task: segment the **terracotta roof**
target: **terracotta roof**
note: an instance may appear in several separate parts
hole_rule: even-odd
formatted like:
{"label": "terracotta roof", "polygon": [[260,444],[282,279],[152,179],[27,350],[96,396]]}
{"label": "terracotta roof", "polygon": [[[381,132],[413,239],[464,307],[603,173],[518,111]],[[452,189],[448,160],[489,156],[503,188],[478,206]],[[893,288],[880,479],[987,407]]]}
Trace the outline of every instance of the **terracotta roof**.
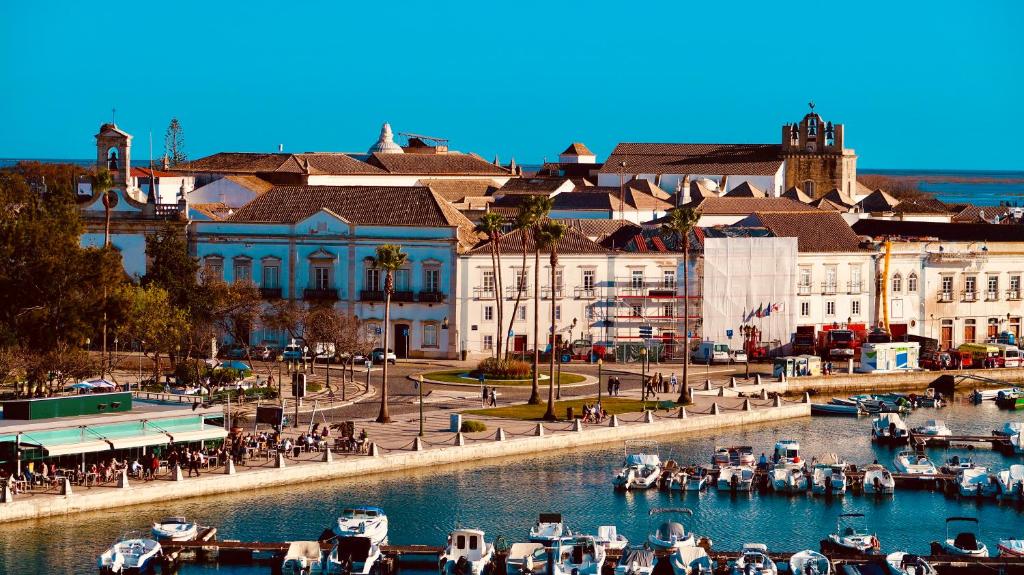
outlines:
{"label": "terracotta roof", "polygon": [[857,196],[869,194],[873,191],[868,187],[866,186],[858,180],[856,183],[856,192]]}
{"label": "terracotta roof", "polygon": [[798,241],[798,252],[849,252],[861,250],[858,234],[853,231],[840,214],[833,212],[784,212],[762,213],[754,214],[758,221],[776,237],[796,237]]}
{"label": "terracotta roof", "polygon": [[197,212],[212,220],[216,221],[226,219],[232,212],[230,207],[223,203],[218,202],[212,203],[189,204],[189,210]]}
{"label": "terracotta roof", "polygon": [[995,225],[984,223],[944,223],[913,221],[873,219],[861,219],[854,223],[853,229],[857,234],[875,237],[899,237],[908,239],[927,238],[935,238],[939,240],[975,242],[985,241],[990,242],[1024,242],[1024,226],[1012,225]]}
{"label": "terracotta roof", "polygon": [[627,220],[618,220],[594,218],[577,218],[575,219],[560,219],[558,220],[567,226],[581,233],[596,242],[600,242],[608,236],[617,232],[624,227],[630,227],[636,230],[642,229],[641,227]]}
{"label": "terracotta roof", "polygon": [[266,192],[273,188],[273,184],[253,175],[228,175],[225,179],[233,182],[240,186],[249,190],[258,195]]}
{"label": "terracotta roof", "polygon": [[[558,254],[603,254],[609,252],[605,248],[589,239],[581,233],[571,227],[567,227],[564,235],[557,245]],[[527,251],[531,253],[534,249],[533,235],[531,230],[521,230],[517,229],[507,234],[502,235],[498,240],[502,253],[521,253],[523,249],[523,243],[525,239]],[[489,242],[485,241],[473,249],[470,253],[489,253]],[[549,248],[541,249],[541,253],[550,253]]]}
{"label": "terracotta roof", "polygon": [[709,197],[698,201],[689,203],[686,207],[692,207],[700,211],[702,215],[747,215],[757,212],[792,212],[796,211],[815,212],[820,211],[816,208],[788,198],[760,198],[738,197]]}
{"label": "terracotta roof", "polygon": [[[674,235],[670,236],[662,236],[660,230],[656,228],[639,228],[635,226],[623,226],[620,230],[610,235],[601,241],[601,245],[612,250],[640,253],[656,252],[661,253],[674,252],[681,253],[682,250]],[[696,233],[697,227],[691,233],[691,247],[698,245]]]}
{"label": "terracotta roof", "polygon": [[954,223],[992,223],[998,217],[1001,222],[1011,220],[1005,217],[1011,213],[1011,208],[1004,206],[978,206],[970,205],[965,207],[951,218]]}
{"label": "terracotta roof", "polygon": [[746,181],[744,181],[739,185],[725,193],[723,197],[738,197],[761,198],[767,197],[766,193],[755,186]]}
{"label": "terracotta roof", "polygon": [[810,205],[824,211],[839,212],[849,212],[849,207],[841,204],[836,203],[826,198],[823,197],[809,203]]}
{"label": "terracotta roof", "polygon": [[648,180],[640,178],[642,179],[634,179],[626,182],[625,186],[631,189],[634,189],[662,200],[670,200],[672,196],[655,184]]}
{"label": "terracotta roof", "polygon": [[782,197],[791,199],[805,203],[810,203],[814,200],[798,187],[795,186],[790,188],[780,195]]}
{"label": "terracotta roof", "polygon": [[377,175],[386,173],[380,169],[342,153],[307,153],[299,154],[277,153],[253,153],[223,152],[173,167],[174,171],[234,174],[289,173],[323,175]]}
{"label": "terracotta roof", "polygon": [[[564,210],[618,210],[620,203],[619,188],[594,186],[569,193],[557,194],[553,199],[553,209]],[[675,206],[671,203],[629,187],[624,187],[622,193],[622,203],[626,209],[637,210],[648,210],[665,211]]]}
{"label": "terracotta roof", "polygon": [[510,170],[493,164],[475,155],[451,152],[439,154],[383,154],[373,153],[366,162],[391,174],[414,175],[484,175],[507,176],[511,174]]}
{"label": "terracotta roof", "polygon": [[572,142],[560,155],[575,155],[579,156],[584,155],[596,155],[586,147],[584,143],[578,142]]}
{"label": "terracotta roof", "polygon": [[429,188],[450,202],[462,202],[469,198],[475,198],[491,196],[498,187],[497,183],[492,180],[476,179],[421,179],[419,183]]}
{"label": "terracotta roof", "polygon": [[499,194],[551,194],[571,180],[564,177],[524,177],[522,178],[511,178],[496,192]]}
{"label": "terracotta roof", "polygon": [[871,193],[857,204],[862,212],[890,212],[901,202],[894,197],[880,189]]}
{"label": "terracotta roof", "polygon": [[131,169],[131,176],[138,178],[148,178],[151,172],[156,178],[169,177],[181,177],[183,174],[168,171],[164,171],[156,169],[152,170],[144,167],[133,167]]}
{"label": "terracotta roof", "polygon": [[848,209],[854,206],[855,204],[854,200],[848,195],[839,189],[838,188],[834,188],[822,196],[824,198],[835,204],[843,206]]}
{"label": "terracotta roof", "polygon": [[935,198],[922,197],[920,198],[909,198],[899,201],[893,212],[905,214],[949,214],[952,212],[946,204]]}
{"label": "terracotta roof", "polygon": [[739,175],[775,175],[783,164],[780,144],[679,144],[657,143],[619,143],[601,168],[600,173],[618,173],[620,162],[626,162],[625,173],[634,174],[666,174]]}

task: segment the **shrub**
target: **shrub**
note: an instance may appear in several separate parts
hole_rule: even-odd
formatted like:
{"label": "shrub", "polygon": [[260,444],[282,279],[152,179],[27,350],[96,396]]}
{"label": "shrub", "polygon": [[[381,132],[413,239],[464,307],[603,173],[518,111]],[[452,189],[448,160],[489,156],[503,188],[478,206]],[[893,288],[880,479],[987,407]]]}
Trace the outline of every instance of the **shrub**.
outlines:
{"label": "shrub", "polygon": [[487,431],[487,426],[483,422],[474,420],[464,420],[461,426],[460,431],[464,433],[478,432]]}
{"label": "shrub", "polygon": [[306,388],[307,393],[316,393],[322,391],[324,385],[319,382],[307,381]]}
{"label": "shrub", "polygon": [[529,363],[515,359],[508,359],[488,358],[481,361],[472,375],[477,376],[482,373],[487,379],[502,380],[509,380],[528,379],[531,374],[531,366]]}

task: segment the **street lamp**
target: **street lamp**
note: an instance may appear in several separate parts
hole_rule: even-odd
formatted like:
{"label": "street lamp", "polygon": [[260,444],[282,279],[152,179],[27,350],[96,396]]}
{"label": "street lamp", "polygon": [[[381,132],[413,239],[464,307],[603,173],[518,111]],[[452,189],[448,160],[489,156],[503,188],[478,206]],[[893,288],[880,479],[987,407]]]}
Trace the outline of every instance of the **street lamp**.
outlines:
{"label": "street lamp", "polygon": [[419,404],[419,436],[424,437],[424,424],[423,401],[423,395],[424,379],[422,375],[418,375],[418,384],[417,384]]}
{"label": "street lamp", "polygon": [[143,378],[142,363],[144,355],[144,347],[146,342],[144,340],[140,340],[139,357],[139,377],[138,390],[141,391],[141,386]]}
{"label": "street lamp", "polygon": [[646,345],[640,350],[641,366],[641,398],[643,402],[646,402],[647,396],[646,373],[646,364],[647,350]]}
{"label": "street lamp", "polygon": [[[372,365],[372,360],[368,359],[365,361],[366,373],[366,392],[369,393],[370,379],[370,373]],[[386,360],[386,353],[385,355],[385,362]]]}
{"label": "street lamp", "polygon": [[602,403],[601,402],[602,392],[602,373],[603,359],[599,358],[597,362],[598,368],[598,404]]}

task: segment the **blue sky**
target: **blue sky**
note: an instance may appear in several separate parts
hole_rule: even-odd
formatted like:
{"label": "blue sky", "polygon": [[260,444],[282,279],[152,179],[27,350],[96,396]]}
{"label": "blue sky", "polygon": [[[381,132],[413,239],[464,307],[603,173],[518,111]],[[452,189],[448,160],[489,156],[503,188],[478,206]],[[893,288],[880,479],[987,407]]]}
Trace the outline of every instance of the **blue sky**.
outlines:
{"label": "blue sky", "polygon": [[1024,45],[1016,30],[1024,20],[1023,4],[1009,0],[981,2],[576,2],[556,5],[552,2],[246,2],[11,2],[0,19],[0,116],[3,126],[0,157],[91,157],[95,130],[117,108],[117,124],[134,135],[134,157],[146,158],[150,131],[159,156],[167,123],[175,115],[184,123],[187,150],[193,158],[218,151],[274,151],[282,143],[287,151],[363,151],[373,142],[383,120],[398,130],[448,137],[453,148],[530,163],[553,157],[571,141],[583,141],[602,158],[620,141],[705,142],[778,142],[781,123],[800,120],[812,98],[825,118],[846,124],[847,145],[857,150],[862,168],[1024,169],[1019,133],[1024,132]]}

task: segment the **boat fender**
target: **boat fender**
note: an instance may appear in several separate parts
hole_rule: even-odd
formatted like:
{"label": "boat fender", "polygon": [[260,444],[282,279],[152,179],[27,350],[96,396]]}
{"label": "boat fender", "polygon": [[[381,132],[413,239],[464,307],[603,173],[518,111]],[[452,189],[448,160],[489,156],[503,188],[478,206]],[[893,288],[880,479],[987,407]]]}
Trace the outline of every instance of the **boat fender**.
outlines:
{"label": "boat fender", "polygon": [[872,536],[871,543],[871,547],[874,549],[880,549],[880,543],[877,537],[876,536]]}

